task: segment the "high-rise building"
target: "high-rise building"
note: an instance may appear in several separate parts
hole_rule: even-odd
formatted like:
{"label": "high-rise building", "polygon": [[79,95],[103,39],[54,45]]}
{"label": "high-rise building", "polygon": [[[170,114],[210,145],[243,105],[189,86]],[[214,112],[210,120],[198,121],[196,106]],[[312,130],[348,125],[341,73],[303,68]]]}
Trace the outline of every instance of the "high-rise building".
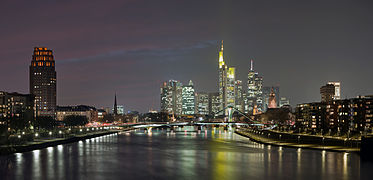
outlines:
{"label": "high-rise building", "polygon": [[235,102],[236,95],[235,97],[235,82],[236,84],[235,78],[236,74],[235,73],[235,68],[233,67],[229,67],[227,74],[227,78],[226,91],[227,99],[226,97],[227,102],[227,106],[230,106],[235,107],[236,103]]}
{"label": "high-rise building", "polygon": [[326,84],[326,85],[321,87],[320,90],[321,98],[321,102],[325,102],[329,103],[333,101],[335,90],[335,86],[332,84]]}
{"label": "high-rise building", "polygon": [[276,96],[272,87],[271,92],[269,96],[268,103],[268,108],[277,108]]}
{"label": "high-rise building", "polygon": [[216,113],[220,111],[221,110],[220,93],[216,92],[214,93],[209,93],[209,114],[211,115]]}
{"label": "high-rise building", "polygon": [[195,114],[195,95],[194,86],[192,80],[190,80],[188,85],[186,85],[182,86],[182,114],[188,115]]}
{"label": "high-rise building", "polygon": [[257,72],[254,71],[253,66],[253,60],[251,60],[251,64],[250,69],[248,73],[248,83],[247,98],[248,108],[248,112],[252,114],[255,106],[256,106],[258,112],[263,112],[263,101],[262,92],[263,82],[263,78],[259,76]]}
{"label": "high-rise building", "polygon": [[219,92],[220,110],[224,109],[227,105],[227,74],[228,68],[224,61],[223,54],[223,50],[224,50],[223,46],[223,42],[222,40],[221,49],[219,52],[219,83],[218,81]]}
{"label": "high-rise building", "polygon": [[178,81],[174,80],[169,80],[168,82],[164,82],[161,87],[161,110],[162,112],[166,112],[172,114],[182,114],[182,83]]}
{"label": "high-rise building", "polygon": [[266,112],[268,108],[269,102],[269,97],[271,93],[272,90],[272,88],[275,95],[277,106],[277,107],[281,107],[279,103],[280,95],[280,87],[278,86],[274,86],[270,87],[266,86],[268,87],[263,87],[262,89],[263,105],[263,112]]}
{"label": "high-rise building", "polygon": [[209,113],[209,94],[204,92],[198,92],[200,93],[196,93],[196,113],[202,115],[208,115]]}
{"label": "high-rise building", "polygon": [[52,50],[50,50],[44,47],[35,47],[34,50],[30,67],[30,94],[33,94],[35,97],[35,103],[37,115],[42,116],[56,116],[56,78],[55,63]]}
{"label": "high-rise building", "polygon": [[334,92],[333,100],[340,100],[341,98],[341,83],[339,82],[329,82],[326,84],[330,84],[334,85],[335,89],[335,94]]}
{"label": "high-rise building", "polygon": [[243,94],[242,81],[240,80],[236,80],[235,83],[235,108],[241,111],[242,112],[244,112],[244,108],[245,104],[244,103]]}
{"label": "high-rise building", "polygon": [[124,105],[117,105],[117,111],[118,115],[124,115],[125,114],[124,111]]}
{"label": "high-rise building", "polygon": [[290,105],[290,101],[285,97],[281,97],[280,100],[280,107],[284,106],[285,105]]}

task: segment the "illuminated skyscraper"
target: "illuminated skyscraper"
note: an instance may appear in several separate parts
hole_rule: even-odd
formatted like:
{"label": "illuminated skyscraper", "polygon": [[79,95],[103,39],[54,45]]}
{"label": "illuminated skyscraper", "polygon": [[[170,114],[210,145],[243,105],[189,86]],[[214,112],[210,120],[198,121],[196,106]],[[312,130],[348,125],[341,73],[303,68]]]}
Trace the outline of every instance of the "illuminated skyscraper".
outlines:
{"label": "illuminated skyscraper", "polygon": [[263,78],[258,75],[258,73],[253,70],[253,60],[251,60],[250,71],[249,69],[248,76],[248,90],[247,95],[248,111],[249,113],[253,113],[254,106],[256,106],[258,112],[263,112],[263,101],[262,92],[263,82]]}
{"label": "illuminated skyscraper", "polygon": [[161,111],[166,112],[172,114],[182,114],[182,83],[178,81],[172,80],[167,81],[169,82],[164,82],[161,87]]}
{"label": "illuminated skyscraper", "polygon": [[224,109],[227,105],[227,74],[228,68],[224,61],[223,54],[223,42],[222,40],[221,49],[219,52],[219,82],[218,86],[219,88],[219,92],[220,110]]}
{"label": "illuminated skyscraper", "polygon": [[235,83],[235,105],[236,109],[241,110],[239,111],[244,112],[244,103],[243,94],[242,81],[240,80],[236,80]]}
{"label": "illuminated skyscraper", "polygon": [[30,67],[30,94],[33,94],[35,97],[35,104],[38,117],[39,116],[56,116],[56,78],[55,63],[52,50],[50,50],[44,47],[35,47],[34,50]]}
{"label": "illuminated skyscraper", "polygon": [[221,110],[220,107],[221,109],[221,104],[219,96],[219,93],[217,92],[213,92],[215,93],[209,93],[209,114],[211,115],[216,113]]}
{"label": "illuminated skyscraper", "polygon": [[334,92],[333,100],[340,100],[341,98],[341,83],[339,82],[329,82],[326,84],[330,84],[334,85],[335,89],[335,94]]}
{"label": "illuminated skyscraper", "polygon": [[226,101],[227,99],[227,106],[233,106],[233,108],[236,104],[235,103],[235,81],[235,68],[233,67],[229,67],[227,74],[226,94],[227,96]]}
{"label": "illuminated skyscraper", "polygon": [[198,92],[200,93],[196,93],[196,112],[197,110],[196,114],[204,115],[208,115],[209,113],[209,94],[204,92]]}
{"label": "illuminated skyscraper", "polygon": [[182,114],[188,115],[195,114],[195,93],[194,89],[193,82],[190,80],[188,85],[186,85],[182,86]]}

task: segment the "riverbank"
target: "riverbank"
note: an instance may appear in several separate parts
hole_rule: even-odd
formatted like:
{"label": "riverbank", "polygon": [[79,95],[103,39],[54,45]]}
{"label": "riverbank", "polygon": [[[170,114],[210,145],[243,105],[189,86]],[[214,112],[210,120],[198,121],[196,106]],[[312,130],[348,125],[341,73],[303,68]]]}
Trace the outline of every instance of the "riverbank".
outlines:
{"label": "riverbank", "polygon": [[24,144],[20,145],[10,145],[0,146],[0,155],[5,155],[15,153],[19,153],[31,151],[38,149],[41,149],[53,146],[57,146],[57,145],[70,143],[77,142],[81,140],[83,140],[97,137],[117,133],[121,131],[128,131],[134,129],[132,128],[127,128],[129,129],[119,130],[111,130],[100,132],[93,132],[85,134],[79,135],[75,135],[71,137],[63,138],[43,139],[42,139]]}
{"label": "riverbank", "polygon": [[275,132],[265,130],[263,131],[244,129],[240,129],[235,131],[235,133],[248,138],[256,142],[269,145],[297,148],[313,149],[322,150],[334,151],[341,152],[360,152],[360,147],[358,143],[354,141],[350,140],[342,139],[331,138],[321,137],[311,137],[306,135],[294,134]]}

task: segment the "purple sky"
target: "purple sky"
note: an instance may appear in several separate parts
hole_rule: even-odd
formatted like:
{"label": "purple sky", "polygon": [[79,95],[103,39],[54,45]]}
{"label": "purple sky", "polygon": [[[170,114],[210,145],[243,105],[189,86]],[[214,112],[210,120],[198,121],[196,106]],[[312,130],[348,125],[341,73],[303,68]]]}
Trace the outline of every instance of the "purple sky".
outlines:
{"label": "purple sky", "polygon": [[53,49],[56,62],[58,94],[58,105],[86,104],[101,107],[112,107],[114,92],[118,97],[118,104],[124,104],[126,110],[137,110],[145,113],[150,108],[159,109],[160,82],[172,79],[181,80],[184,84],[193,79],[196,91],[217,92],[218,61],[217,56],[220,40],[224,39],[225,60],[228,65],[237,67],[237,77],[246,82],[251,57],[255,62],[254,69],[263,76],[265,86],[280,85],[280,95],[288,97],[293,105],[304,102],[320,101],[319,88],[328,81],[342,81],[342,98],[373,94],[373,49],[373,4],[370,0],[362,1],[327,0],[303,1],[299,0],[289,1],[270,0],[242,1],[212,0],[160,0],[156,1],[134,0],[31,0],[2,0],[0,6],[0,90],[15,92],[28,93],[28,70],[34,46],[43,46]]}

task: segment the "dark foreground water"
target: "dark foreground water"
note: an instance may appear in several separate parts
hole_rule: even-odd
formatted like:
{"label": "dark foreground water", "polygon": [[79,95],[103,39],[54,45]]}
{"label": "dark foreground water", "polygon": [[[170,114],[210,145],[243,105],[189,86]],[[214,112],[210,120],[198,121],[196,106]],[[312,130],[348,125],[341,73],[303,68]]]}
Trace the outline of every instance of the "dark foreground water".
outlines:
{"label": "dark foreground water", "polygon": [[163,130],[154,130],[150,134],[141,130],[114,135],[109,135],[78,142],[25,153],[21,153],[5,156],[0,156],[0,179],[108,179],[232,179],[310,179],[314,180],[323,179],[373,179],[373,164],[361,162],[359,155],[352,153],[343,153],[269,146],[258,144],[236,134],[217,129],[209,130],[195,131],[193,127],[187,127],[174,132]]}

